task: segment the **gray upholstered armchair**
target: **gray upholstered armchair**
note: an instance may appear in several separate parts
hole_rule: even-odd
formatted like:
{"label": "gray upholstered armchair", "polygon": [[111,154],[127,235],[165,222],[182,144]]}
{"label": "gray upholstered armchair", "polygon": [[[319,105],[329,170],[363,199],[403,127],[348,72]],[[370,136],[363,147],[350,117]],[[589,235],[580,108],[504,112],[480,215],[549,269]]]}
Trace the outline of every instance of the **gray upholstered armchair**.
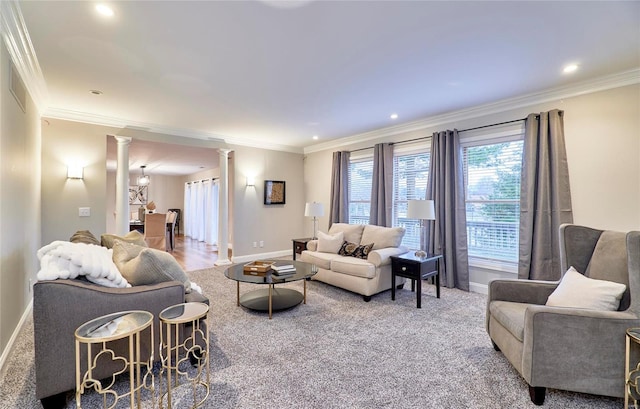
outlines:
{"label": "gray upholstered armchair", "polygon": [[640,327],[640,232],[624,233],[598,230],[576,225],[561,225],[560,232],[561,267],[563,275],[571,265],[587,277],[621,283],[628,285],[617,311],[606,311],[546,306],[547,299],[559,283],[528,280],[495,280],[489,284],[486,318],[486,327],[495,349],[503,352],[505,356],[527,382],[532,401],[539,406],[544,402],[546,388],[558,389],[623,398],[625,390],[625,332],[628,327]]}

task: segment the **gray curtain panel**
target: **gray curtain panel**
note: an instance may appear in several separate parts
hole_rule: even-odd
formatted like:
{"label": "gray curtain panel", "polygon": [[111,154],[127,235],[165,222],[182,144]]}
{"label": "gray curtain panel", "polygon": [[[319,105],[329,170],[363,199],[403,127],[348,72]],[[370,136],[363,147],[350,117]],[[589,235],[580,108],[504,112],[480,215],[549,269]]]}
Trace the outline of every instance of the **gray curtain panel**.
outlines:
{"label": "gray curtain panel", "polygon": [[392,227],[393,188],[393,145],[389,143],[381,143],[374,146],[373,170],[370,215],[369,224],[388,227]]}
{"label": "gray curtain panel", "polygon": [[333,153],[331,186],[330,199],[329,228],[334,223],[348,223],[349,216],[348,211],[349,202],[348,197],[349,161],[350,155],[350,151],[339,151]]}
{"label": "gray curtain panel", "polygon": [[445,286],[469,291],[469,281],[465,202],[464,195],[463,164],[461,154],[460,141],[457,130],[441,132],[434,132],[432,139],[430,168],[426,199],[434,200],[434,204],[436,219],[428,228],[428,235],[429,239],[425,246],[430,254],[442,254],[444,261],[441,265],[441,281]]}
{"label": "gray curtain panel", "polygon": [[522,279],[549,280],[559,280],[563,273],[560,269],[559,242],[559,228],[561,224],[573,222],[569,176],[564,137],[563,111],[553,110],[545,113],[531,114],[526,118],[521,183],[519,240],[519,261],[518,276]]}

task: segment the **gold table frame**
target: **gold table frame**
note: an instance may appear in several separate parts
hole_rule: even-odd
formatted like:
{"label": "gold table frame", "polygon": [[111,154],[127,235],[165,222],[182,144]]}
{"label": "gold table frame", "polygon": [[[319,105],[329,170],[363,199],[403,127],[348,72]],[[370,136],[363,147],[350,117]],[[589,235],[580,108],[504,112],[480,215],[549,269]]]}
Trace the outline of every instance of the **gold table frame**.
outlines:
{"label": "gold table frame", "polygon": [[[154,376],[152,372],[153,362],[153,351],[150,351],[149,361],[141,361],[141,350],[140,345],[141,335],[144,330],[150,327],[150,346],[154,346],[153,325],[153,315],[149,312],[136,310],[115,313],[99,317],[89,321],[80,326],[75,332],[76,366],[76,401],[77,409],[81,409],[81,397],[88,389],[93,389],[103,397],[103,408],[114,409],[121,398],[130,397],[130,408],[141,406],[141,389],[144,388],[151,391],[153,404],[155,408],[155,395]],[[98,360],[105,355],[113,361],[122,361],[123,369],[112,374],[110,383],[104,387],[101,381],[93,378],[93,371],[97,368]],[[116,377],[129,370],[129,392],[120,395],[115,391],[111,389],[115,383]],[[115,351],[107,346],[107,342],[128,338],[128,357],[116,355]],[[82,345],[86,345],[87,367],[84,371],[81,364]],[[113,403],[107,407],[107,395],[112,397]],[[93,350],[92,345],[98,346],[97,355]],[[141,371],[145,374],[141,380]]]}
{"label": "gold table frame", "polygon": [[[201,406],[206,400],[210,393],[209,339],[208,332],[202,328],[201,319],[205,317],[209,311],[209,306],[203,303],[191,302],[168,307],[159,314],[160,326],[160,355],[162,366],[160,374],[160,392],[159,408],[164,408],[164,400],[167,399],[167,408],[172,409],[172,388],[180,387],[179,380],[182,376],[187,382],[191,383],[193,395],[193,409]],[[190,377],[187,370],[180,369],[180,365],[189,364],[191,356],[199,361],[195,375]],[[180,326],[191,322],[191,334],[184,334],[184,340],[180,343]],[[204,387],[205,393],[203,398],[198,401],[197,396],[198,385]],[[162,382],[164,373],[166,376],[167,391],[162,394]],[[204,341],[205,347],[201,347],[197,342],[199,337]],[[203,365],[206,369],[206,382],[203,378]],[[184,357],[180,358],[183,353]]]}

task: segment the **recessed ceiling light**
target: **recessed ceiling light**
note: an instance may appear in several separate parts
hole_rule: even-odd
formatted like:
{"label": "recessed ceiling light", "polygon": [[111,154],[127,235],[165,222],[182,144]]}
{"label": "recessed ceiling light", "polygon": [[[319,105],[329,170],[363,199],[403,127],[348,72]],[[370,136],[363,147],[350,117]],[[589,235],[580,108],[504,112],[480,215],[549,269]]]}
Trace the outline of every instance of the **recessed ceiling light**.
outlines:
{"label": "recessed ceiling light", "polygon": [[103,4],[99,4],[95,6],[97,12],[102,15],[104,16],[111,17],[114,15],[114,11],[108,6]]}
{"label": "recessed ceiling light", "polygon": [[317,140],[319,139],[318,135],[314,135],[312,138],[312,139]]}
{"label": "recessed ceiling light", "polygon": [[102,91],[98,90],[90,90],[90,93],[96,95],[102,95],[103,93]]}
{"label": "recessed ceiling light", "polygon": [[575,72],[578,68],[578,65],[576,64],[570,64],[566,66],[565,66],[563,70],[564,73],[571,73]]}
{"label": "recessed ceiling light", "polygon": [[390,116],[391,119],[394,120],[398,118],[398,114],[396,113],[392,113]]}

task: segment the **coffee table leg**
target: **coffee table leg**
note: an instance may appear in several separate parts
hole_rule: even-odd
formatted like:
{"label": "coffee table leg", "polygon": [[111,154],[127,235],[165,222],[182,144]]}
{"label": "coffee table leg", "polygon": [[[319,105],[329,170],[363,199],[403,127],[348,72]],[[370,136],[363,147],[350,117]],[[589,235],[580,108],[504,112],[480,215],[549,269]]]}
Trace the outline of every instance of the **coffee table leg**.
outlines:
{"label": "coffee table leg", "polygon": [[422,288],[421,290],[422,284],[422,279],[420,278],[414,281],[417,281],[417,287],[416,291],[417,301],[417,308],[421,308],[421,294]]}
{"label": "coffee table leg", "polygon": [[240,306],[239,297],[239,281],[237,281],[237,306]]}
{"label": "coffee table leg", "polygon": [[268,304],[269,314],[269,319],[273,318],[272,317],[272,296],[273,284],[269,284]]}
{"label": "coffee table leg", "polygon": [[306,284],[306,280],[303,280],[303,304],[306,304],[306,292],[307,288]]}

